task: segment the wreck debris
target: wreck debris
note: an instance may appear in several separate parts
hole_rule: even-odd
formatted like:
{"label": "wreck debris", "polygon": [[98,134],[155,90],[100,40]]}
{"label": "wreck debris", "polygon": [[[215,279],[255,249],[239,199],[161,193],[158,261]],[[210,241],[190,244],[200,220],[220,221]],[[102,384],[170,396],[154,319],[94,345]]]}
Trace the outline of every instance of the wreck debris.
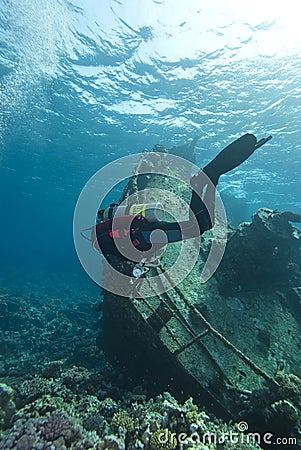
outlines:
{"label": "wreck debris", "polygon": [[[103,337],[101,344],[113,365],[154,390],[169,389],[179,396],[194,395],[196,400],[220,416],[237,419],[241,412],[249,408],[255,396],[244,394],[264,391],[269,405],[284,398],[274,399],[274,393],[282,389],[276,376],[278,366],[285,360],[290,372],[299,374],[300,326],[290,309],[285,307],[279,299],[279,291],[286,298],[288,290],[297,298],[294,303],[299,304],[300,269],[301,265],[300,254],[301,231],[290,223],[301,221],[301,216],[290,212],[281,212],[263,208],[254,215],[251,223],[244,223],[235,231],[230,231],[230,237],[224,258],[215,276],[204,284],[200,284],[200,272],[205,263],[212,239],[210,230],[202,238],[202,246],[197,263],[186,278],[179,285],[175,286],[167,271],[181,244],[175,244],[162,255],[160,265],[147,273],[144,278],[155,295],[146,297],[138,296],[140,279],[129,290],[128,299],[105,291],[102,323]],[[144,152],[133,176],[123,192],[121,202],[130,197],[139,203],[145,203],[144,190],[148,188],[158,188],[167,189],[171,192],[179,192],[178,180],[154,174],[139,176],[139,168],[151,166],[153,162],[148,153]],[[159,296],[153,286],[152,277],[161,274],[172,287]],[[161,150],[157,154],[157,163],[164,165],[166,152]],[[180,188],[181,196],[189,202],[189,186]],[[124,269],[127,274],[130,270],[125,265]]]}
{"label": "wreck debris", "polygon": [[230,295],[241,289],[253,289],[253,285],[269,288],[296,286],[297,281],[301,279],[301,257],[300,253],[301,237],[301,230],[293,226],[290,222],[301,222],[301,215],[287,211],[283,212],[275,211],[262,207],[252,218],[252,223],[243,223],[232,234],[227,245],[227,249],[218,274],[220,292],[225,295]]}

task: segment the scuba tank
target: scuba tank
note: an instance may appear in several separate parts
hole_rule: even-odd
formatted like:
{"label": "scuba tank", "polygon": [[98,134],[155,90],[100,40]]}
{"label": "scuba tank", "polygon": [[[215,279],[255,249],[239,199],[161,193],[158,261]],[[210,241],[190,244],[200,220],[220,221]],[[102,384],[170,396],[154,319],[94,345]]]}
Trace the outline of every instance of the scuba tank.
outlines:
{"label": "scuba tank", "polygon": [[101,222],[105,221],[112,218],[115,214],[118,204],[111,203],[110,206],[104,209],[98,210],[97,215],[97,224]]}
{"label": "scuba tank", "polygon": [[123,205],[119,206],[118,204],[110,204],[109,208],[102,209],[97,212],[97,224],[101,222],[105,221],[114,217],[129,215],[137,216],[138,215],[143,217],[150,222],[158,222],[164,220],[164,212],[162,204],[158,203],[152,203],[148,204],[136,204],[124,206]]}

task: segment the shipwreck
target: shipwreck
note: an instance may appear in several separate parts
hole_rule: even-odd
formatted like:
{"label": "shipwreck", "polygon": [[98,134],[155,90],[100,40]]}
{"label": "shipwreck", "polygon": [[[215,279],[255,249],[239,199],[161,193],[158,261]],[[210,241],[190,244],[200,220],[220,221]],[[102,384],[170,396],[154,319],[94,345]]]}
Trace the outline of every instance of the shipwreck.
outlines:
{"label": "shipwreck", "polygon": [[[101,345],[113,366],[129,376],[134,385],[141,385],[153,393],[168,390],[179,397],[193,396],[195,400],[220,417],[227,419],[257,421],[269,412],[277,412],[278,416],[271,413],[269,419],[275,428],[281,416],[281,404],[288,414],[299,414],[301,387],[301,258],[300,254],[301,230],[292,224],[301,221],[300,215],[289,212],[283,212],[262,208],[253,217],[251,222],[242,223],[235,229],[228,226],[227,246],[221,263],[212,277],[205,282],[200,282],[200,275],[212,246],[213,235],[211,230],[202,235],[200,250],[195,263],[185,278],[179,283],[174,283],[169,271],[181,248],[181,243],[169,244],[166,250],[160,257],[160,263],[143,276],[144,282],[152,286],[151,278],[158,275],[169,288],[144,297],[139,290],[140,278],[125,297],[104,290],[103,297],[102,336]],[[143,152],[141,158],[124,190],[120,200],[124,204],[146,204],[155,201],[150,195],[151,189],[159,188],[169,195],[174,194],[189,202],[190,191],[189,186],[179,182],[177,176],[182,168],[170,164],[166,154],[173,154],[193,160],[193,143],[168,150],[158,145],[150,152]],[[125,273],[130,273],[132,269],[129,264],[116,262],[116,267]],[[160,168],[166,167],[166,173],[157,175],[153,169],[155,160]],[[163,194],[159,201],[164,205],[168,200]]]}

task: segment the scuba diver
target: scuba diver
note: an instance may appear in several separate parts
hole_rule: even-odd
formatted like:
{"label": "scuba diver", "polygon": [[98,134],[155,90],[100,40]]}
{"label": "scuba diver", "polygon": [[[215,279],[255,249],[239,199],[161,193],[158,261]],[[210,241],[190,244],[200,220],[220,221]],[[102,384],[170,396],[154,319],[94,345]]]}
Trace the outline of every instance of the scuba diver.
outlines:
{"label": "scuba diver", "polygon": [[137,264],[132,273],[134,277],[140,277],[148,271],[150,267],[158,265],[158,256],[166,244],[201,236],[206,231],[214,227],[215,192],[220,176],[230,171],[240,165],[252,155],[254,151],[270,140],[272,135],[258,141],[253,134],[245,134],[222,150],[217,156],[189,180],[192,188],[192,194],[190,204],[189,219],[181,222],[151,221],[139,214],[129,215],[125,211],[125,215],[114,214],[114,210],[118,209],[118,205],[113,205],[105,210],[98,211],[98,220],[96,226],[92,227],[92,243],[95,249],[101,252],[106,259],[110,262],[112,256],[124,261],[129,261]]}

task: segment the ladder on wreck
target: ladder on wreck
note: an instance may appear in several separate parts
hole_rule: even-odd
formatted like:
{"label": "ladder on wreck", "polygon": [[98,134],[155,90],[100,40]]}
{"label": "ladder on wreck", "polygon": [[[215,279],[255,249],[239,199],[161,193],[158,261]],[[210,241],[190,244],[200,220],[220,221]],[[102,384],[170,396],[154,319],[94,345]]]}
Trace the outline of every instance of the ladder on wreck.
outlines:
{"label": "ladder on wreck", "polygon": [[[150,298],[139,295],[136,299],[134,293],[139,291],[139,282],[142,281],[138,279],[129,297],[132,303],[136,304],[136,309],[139,310],[139,306],[142,302],[149,313],[147,316],[140,314],[162,342],[162,330],[169,338],[170,345],[165,345],[176,361],[186,369],[183,359],[184,354],[194,346],[198,346],[202,355],[205,356],[214,373],[222,380],[223,384],[222,391],[227,387],[237,389],[219,360],[218,351],[215,355],[211,348],[205,340],[210,336],[214,338],[238,360],[242,362],[256,378],[263,380],[270,386],[278,388],[279,384],[274,377],[270,375],[256,364],[252,359],[239,349],[210,323],[199,308],[190,301],[182,290],[171,280],[169,275],[165,272],[163,267],[160,265],[152,270],[143,280],[147,280],[149,287],[154,293],[154,297]],[[144,151],[121,197],[121,201],[125,201],[128,195],[136,196],[139,204],[140,198],[140,189],[144,189],[140,185],[140,170],[143,165],[148,163],[148,153]],[[171,286],[171,290],[158,295],[152,287],[151,278],[147,277],[155,272],[158,275],[163,275]],[[178,297],[202,327],[201,331],[195,329],[187,319],[178,306],[175,301],[174,296]],[[174,328],[169,324],[173,321],[177,321],[185,332],[185,342],[182,342]],[[200,380],[200,374],[196,374],[194,370],[190,370],[189,373],[197,382],[200,386],[204,387],[204,380]],[[212,396],[219,402],[215,395]],[[162,155],[163,161],[164,164],[164,155]],[[152,298],[156,298],[155,303]]]}
{"label": "ladder on wreck", "polygon": [[[173,355],[178,359],[181,354],[187,349],[195,344],[199,345],[210,360],[212,365],[228,386],[233,385],[222,368],[203,341],[205,337],[209,335],[213,336],[218,340],[250,369],[255,374],[265,380],[269,386],[279,387],[278,381],[261,368],[249,357],[239,349],[214,327],[210,323],[205,317],[199,308],[198,308],[186,298],[182,291],[173,283],[169,276],[164,270],[161,264],[154,269],[158,274],[162,274],[169,282],[172,288],[189,309],[194,316],[202,323],[204,328],[201,332],[197,333],[179,309],[175,303],[169,292],[159,295],[154,291],[154,295],[161,301],[155,309],[148,298],[140,297],[136,302],[143,302],[147,308],[151,311],[151,315],[145,320],[158,336],[164,327],[174,344]],[[174,330],[169,324],[171,319],[177,320],[186,331],[189,337],[184,344],[180,342],[177,335]],[[151,279],[145,278],[148,282],[148,286],[152,290],[152,286]],[[136,289],[138,289],[139,280],[138,279]]]}

